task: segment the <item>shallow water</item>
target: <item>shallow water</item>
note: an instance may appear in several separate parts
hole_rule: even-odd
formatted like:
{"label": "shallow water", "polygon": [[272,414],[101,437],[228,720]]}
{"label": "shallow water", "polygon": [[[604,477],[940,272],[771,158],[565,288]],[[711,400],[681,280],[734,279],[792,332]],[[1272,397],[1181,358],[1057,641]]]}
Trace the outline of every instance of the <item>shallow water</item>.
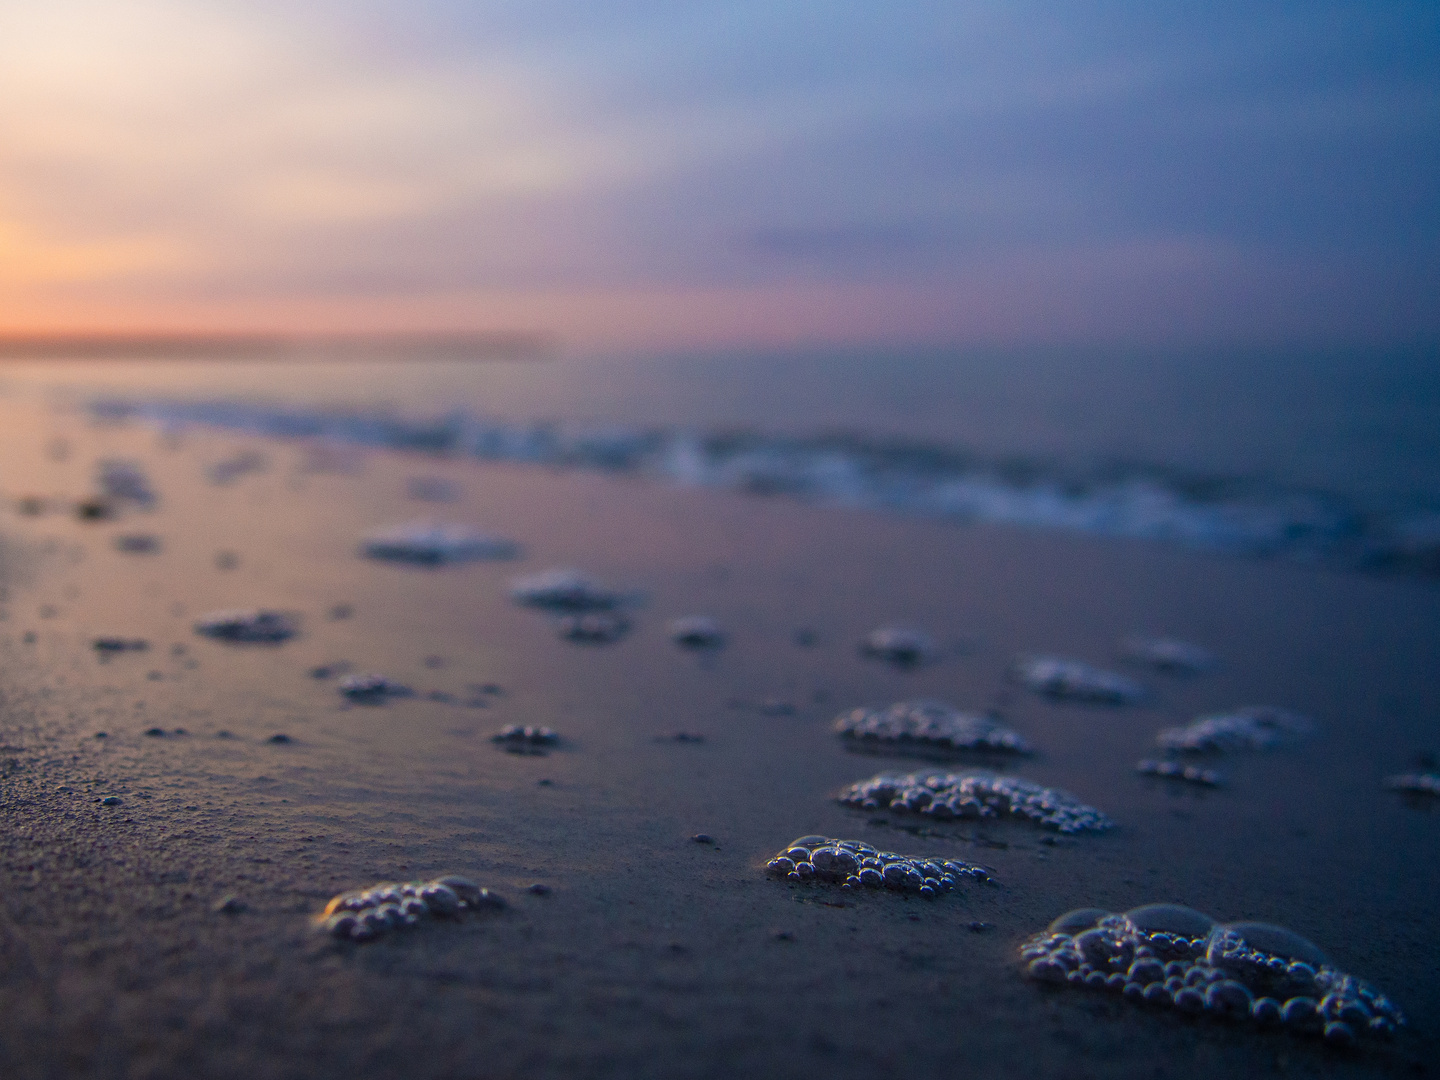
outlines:
{"label": "shallow water", "polygon": [[[1328,559],[1346,565],[1435,574],[1440,557],[1440,367],[1431,349],[1360,353],[1166,352],[911,350],[580,358],[470,363],[416,359],[287,364],[228,362],[17,362],[4,369],[12,395],[57,397],[78,406],[140,412],[162,426],[196,424],[327,439],[309,451],[318,458],[343,458],[335,441],[447,450],[487,460],[631,471],[676,483],[768,493],[882,511],[1162,540],[1210,549]],[[256,458],[242,450],[209,463],[213,473]]]}

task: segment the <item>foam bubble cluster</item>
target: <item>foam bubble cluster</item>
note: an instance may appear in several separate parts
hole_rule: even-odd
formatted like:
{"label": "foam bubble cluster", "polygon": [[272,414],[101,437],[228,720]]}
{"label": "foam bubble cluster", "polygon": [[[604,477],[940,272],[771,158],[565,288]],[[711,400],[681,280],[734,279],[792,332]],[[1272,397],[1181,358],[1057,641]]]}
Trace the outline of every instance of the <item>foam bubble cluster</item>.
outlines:
{"label": "foam bubble cluster", "polygon": [[366,704],[379,704],[391,698],[409,697],[415,695],[412,688],[381,675],[370,673],[361,673],[346,676],[339,681],[337,691],[348,700]]}
{"label": "foam bubble cluster", "polygon": [[1151,904],[1117,915],[1098,909],[1080,909],[1063,915],[1020,948],[1030,976],[1041,981],[1107,991],[1138,1001],[1191,1013],[1244,1020],[1322,1036],[1339,1047],[1353,1045],[1361,1036],[1390,1034],[1405,1021],[1398,1007],[1372,986],[1335,968],[1316,945],[1283,927],[1250,921],[1221,925],[1199,912],[1176,904]]}
{"label": "foam bubble cluster", "polygon": [[914,667],[935,660],[939,654],[939,650],[932,638],[922,632],[911,628],[896,626],[882,626],[870,632],[859,645],[861,654],[867,657],[884,661],[898,667]]}
{"label": "foam bubble cluster", "polygon": [[1175,674],[1200,674],[1212,669],[1216,662],[1214,655],[1202,647],[1177,639],[1136,635],[1124,639],[1121,643],[1121,655],[1132,662],[1150,666],[1160,671]]}
{"label": "foam bubble cluster", "polygon": [[964,880],[987,881],[991,877],[985,868],[958,859],[930,859],[880,851],[865,843],[811,835],[798,838],[769,861],[765,870],[772,876],[796,882],[821,882],[835,884],[847,889],[870,888],[912,893],[929,899],[951,890]]}
{"label": "foam bubble cluster", "polygon": [[682,647],[692,649],[713,649],[723,647],[726,639],[723,630],[713,618],[701,615],[693,615],[673,619],[668,626],[669,636],[674,643]]}
{"label": "foam bubble cluster", "polygon": [[1251,750],[1266,750],[1302,741],[1315,733],[1315,724],[1309,718],[1289,710],[1268,706],[1245,706],[1229,712],[1202,716],[1186,726],[1162,730],[1157,736],[1157,744],[1168,751],[1194,753]]}
{"label": "foam bubble cluster", "polygon": [[456,918],[468,910],[502,910],[506,905],[502,897],[464,877],[448,875],[428,882],[383,883],[364,889],[343,893],[331,899],[317,921],[320,930],[342,940],[369,941],[395,930],[418,925],[423,920],[435,918]]}
{"label": "foam bubble cluster", "polygon": [[620,593],[602,585],[577,571],[568,569],[553,569],[512,579],[510,590],[511,600],[526,606],[566,611],[606,610],[619,606],[624,598]]}
{"label": "foam bubble cluster", "polygon": [[1428,773],[1412,773],[1386,777],[1384,784],[1387,789],[1405,794],[1440,797],[1440,775]]}
{"label": "foam bubble cluster", "polygon": [[514,752],[543,754],[545,749],[559,744],[560,736],[549,727],[511,724],[506,726],[492,737],[492,741]]}
{"label": "foam bubble cluster", "polygon": [[894,813],[917,813],[937,820],[1015,817],[1065,833],[1108,830],[1114,823],[1103,812],[1080,801],[1070,793],[1018,778],[983,772],[953,773],[936,770],[905,774],[883,773],[845,789],[838,797],[843,804],[865,810],[886,809]]}
{"label": "foam bubble cluster", "polygon": [[1142,774],[1167,779],[1171,779],[1208,787],[1218,787],[1225,783],[1224,777],[1218,772],[1172,761],[1160,761],[1148,759],[1137,762],[1136,771]]}
{"label": "foam bubble cluster", "polygon": [[205,636],[233,642],[280,642],[294,636],[298,631],[297,621],[291,616],[282,612],[254,609],[233,609],[213,612],[199,618],[194,625],[195,631]]}
{"label": "foam bubble cluster", "polygon": [[96,464],[96,483],[104,496],[113,500],[129,502],[148,507],[155,503],[156,495],[143,468],[138,462],[119,459],[103,459]]}
{"label": "foam bubble cluster", "polygon": [[611,644],[618,641],[628,633],[631,624],[623,614],[605,611],[580,612],[562,617],[558,624],[558,632],[561,639],[580,644]]}
{"label": "foam bubble cluster", "polygon": [[843,737],[863,743],[903,749],[909,747],[955,751],[972,751],[1009,754],[1028,754],[1034,751],[1022,736],[986,715],[961,711],[943,702],[932,700],[900,701],[884,709],[857,708],[838,717],[834,725],[835,731]]}
{"label": "foam bubble cluster", "polygon": [[417,521],[379,530],[368,535],[361,541],[361,552],[370,558],[433,565],[483,559],[509,559],[518,556],[519,548],[513,541],[481,532],[467,526],[438,524]]}
{"label": "foam bubble cluster", "polygon": [[1038,694],[1057,699],[1114,705],[1132,704],[1144,698],[1147,692],[1141,684],[1125,676],[1098,668],[1082,661],[1050,656],[1019,657],[1012,669],[1013,676],[1028,689]]}

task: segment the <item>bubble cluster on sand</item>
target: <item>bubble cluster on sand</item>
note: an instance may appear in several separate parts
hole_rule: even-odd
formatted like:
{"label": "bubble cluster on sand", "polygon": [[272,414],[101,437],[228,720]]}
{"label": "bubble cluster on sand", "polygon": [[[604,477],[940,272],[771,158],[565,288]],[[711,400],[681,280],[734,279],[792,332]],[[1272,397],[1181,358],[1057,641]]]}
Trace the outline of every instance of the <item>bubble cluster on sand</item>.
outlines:
{"label": "bubble cluster on sand", "polygon": [[617,642],[629,632],[631,624],[623,614],[607,611],[580,612],[562,617],[558,622],[558,634],[564,640],[579,644],[603,645]]}
{"label": "bubble cluster on sand", "polygon": [[1221,773],[1191,765],[1186,765],[1179,762],[1148,759],[1137,762],[1136,771],[1144,775],[1187,782],[1201,786],[1216,787],[1223,785],[1224,779]]}
{"label": "bubble cluster on sand", "polygon": [[1385,778],[1384,785],[1386,789],[1404,794],[1436,797],[1440,797],[1440,776],[1432,773],[1412,773],[1396,775]]}
{"label": "bubble cluster on sand", "polygon": [[205,636],[232,642],[280,642],[294,636],[298,631],[297,622],[293,616],[280,612],[256,609],[234,609],[212,612],[201,617],[194,624],[195,631]]}
{"label": "bubble cluster on sand", "polygon": [[1210,670],[1217,664],[1214,655],[1202,647],[1180,640],[1171,638],[1134,635],[1123,639],[1120,646],[1121,655],[1132,662],[1147,665],[1161,671],[1174,674],[1199,674]]}
{"label": "bubble cluster on sand", "polygon": [[491,737],[491,741],[514,753],[541,756],[549,749],[559,745],[560,739],[558,733],[548,727],[512,724],[506,726]]}
{"label": "bubble cluster on sand", "polygon": [[240,451],[230,457],[214,463],[206,469],[207,479],[214,485],[225,486],[252,472],[262,472],[268,467],[268,459],[264,454],[254,449]]}
{"label": "bubble cluster on sand", "polygon": [[401,698],[414,696],[415,691],[408,686],[374,673],[359,673],[343,676],[337,686],[337,691],[349,701],[367,704],[380,704],[392,698]]}
{"label": "bubble cluster on sand", "polygon": [[156,501],[156,495],[142,466],[137,462],[119,459],[103,459],[96,464],[96,482],[101,493],[109,499],[133,503],[148,507]]}
{"label": "bubble cluster on sand", "polygon": [[667,629],[672,642],[684,648],[695,649],[714,649],[723,647],[727,636],[713,618],[701,615],[694,615],[677,618],[670,622]]}
{"label": "bubble cluster on sand", "polygon": [[113,544],[116,550],[123,553],[136,554],[154,554],[160,550],[161,544],[160,538],[152,534],[137,533],[117,535],[114,539]]}
{"label": "bubble cluster on sand", "polygon": [[1364,1035],[1387,1035],[1405,1022],[1400,1010],[1375,988],[1333,966],[1314,944],[1282,927],[1250,921],[1221,925],[1198,911],[1174,904],[1149,904],[1118,915],[1094,908],[1067,912],[1019,950],[1030,976],[1040,981],[1110,991],[1136,1001],[1198,1014],[1252,1021],[1318,1035],[1335,1045],[1348,1046]]}
{"label": "bubble cluster on sand", "polygon": [[578,571],[567,569],[552,569],[512,579],[510,586],[510,596],[513,601],[525,606],[567,611],[606,610],[620,605],[624,598],[620,593],[602,585]]}
{"label": "bubble cluster on sand", "polygon": [[933,639],[919,630],[898,626],[882,626],[872,631],[860,642],[859,649],[861,655],[886,662],[901,668],[913,667],[928,663],[938,658],[939,650]]}
{"label": "bubble cluster on sand", "polygon": [[961,860],[915,857],[880,851],[866,843],[809,835],[796,839],[767,863],[766,870],[772,876],[796,882],[821,882],[835,884],[847,889],[882,888],[933,898],[953,889],[963,880],[988,881],[991,877],[985,868]]}
{"label": "bubble cluster on sand", "polygon": [[1070,793],[1026,780],[982,771],[958,773],[930,770],[905,774],[883,773],[845,789],[837,798],[845,805],[866,810],[886,809],[893,813],[914,813],[938,820],[1016,817],[1063,833],[1098,832],[1112,828],[1114,823],[1103,812],[1084,803]]}
{"label": "bubble cluster on sand", "polygon": [[834,729],[841,736],[861,743],[901,749],[909,747],[955,751],[971,751],[1010,754],[1028,754],[1034,751],[1022,736],[986,715],[964,712],[938,700],[912,700],[895,703],[884,709],[857,708],[841,715],[835,720]]}
{"label": "bubble cluster on sand", "polygon": [[375,939],[391,931],[417,925],[428,918],[455,918],[468,910],[502,910],[506,905],[502,897],[464,877],[448,875],[427,882],[385,883],[340,894],[331,899],[317,921],[319,930],[339,939],[362,942]]}
{"label": "bubble cluster on sand", "polygon": [[1244,706],[1228,712],[1201,716],[1186,726],[1166,729],[1158,733],[1156,741],[1161,748],[1172,752],[1195,753],[1249,750],[1266,750],[1303,741],[1315,733],[1315,724],[1310,718],[1286,709],[1268,706]]}
{"label": "bubble cluster on sand", "polygon": [[405,492],[409,498],[422,501],[437,502],[455,502],[460,496],[460,486],[448,478],[437,476],[416,476],[405,479]]}
{"label": "bubble cluster on sand", "polygon": [[149,647],[149,643],[144,639],[130,639],[119,637],[98,637],[92,640],[92,646],[97,652],[102,654],[129,651],[146,651]]}
{"label": "bubble cluster on sand", "polygon": [[374,531],[363,538],[360,546],[361,554],[371,558],[433,566],[472,560],[515,558],[519,552],[518,545],[507,539],[482,532],[467,526],[416,521]]}
{"label": "bubble cluster on sand", "polygon": [[1123,675],[1101,669],[1082,661],[1051,656],[1019,657],[1012,668],[1012,676],[1028,689],[1038,694],[1057,699],[1112,705],[1123,705],[1138,702],[1146,696],[1145,688],[1137,682]]}

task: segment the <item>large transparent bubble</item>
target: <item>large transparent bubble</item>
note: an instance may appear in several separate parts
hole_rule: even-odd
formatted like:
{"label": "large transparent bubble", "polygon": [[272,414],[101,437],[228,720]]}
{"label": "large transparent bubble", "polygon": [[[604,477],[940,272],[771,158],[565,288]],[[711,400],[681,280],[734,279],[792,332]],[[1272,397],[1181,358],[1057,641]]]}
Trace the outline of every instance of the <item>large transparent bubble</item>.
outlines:
{"label": "large transparent bubble", "polygon": [[1335,1046],[1351,1046],[1361,1039],[1388,1035],[1405,1022],[1398,1007],[1374,987],[1334,966],[1316,944],[1284,927],[1264,922],[1215,923],[1208,915],[1182,905],[1165,903],[1140,906],[1118,916],[1093,907],[1064,913],[1020,949],[1029,975],[1038,981],[1115,993],[1140,1004],[1282,1028],[1322,1037]]}

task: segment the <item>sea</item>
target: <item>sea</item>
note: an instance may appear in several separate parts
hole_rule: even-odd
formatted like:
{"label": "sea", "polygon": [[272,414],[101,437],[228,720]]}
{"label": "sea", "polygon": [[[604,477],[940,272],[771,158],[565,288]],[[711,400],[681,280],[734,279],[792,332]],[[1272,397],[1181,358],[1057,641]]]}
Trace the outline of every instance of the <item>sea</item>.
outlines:
{"label": "sea", "polygon": [[714,488],[896,514],[1143,539],[1241,555],[1307,559],[1343,568],[1431,577],[1440,574],[1440,347],[1157,350],[1084,348],[828,347],[633,355],[448,356],[398,346],[351,355],[296,353],[260,359],[194,357],[10,360],[0,371],[0,392],[104,423],[139,422],[169,431],[195,426],[322,446],[454,456],[556,468],[623,472],[678,486]]}

